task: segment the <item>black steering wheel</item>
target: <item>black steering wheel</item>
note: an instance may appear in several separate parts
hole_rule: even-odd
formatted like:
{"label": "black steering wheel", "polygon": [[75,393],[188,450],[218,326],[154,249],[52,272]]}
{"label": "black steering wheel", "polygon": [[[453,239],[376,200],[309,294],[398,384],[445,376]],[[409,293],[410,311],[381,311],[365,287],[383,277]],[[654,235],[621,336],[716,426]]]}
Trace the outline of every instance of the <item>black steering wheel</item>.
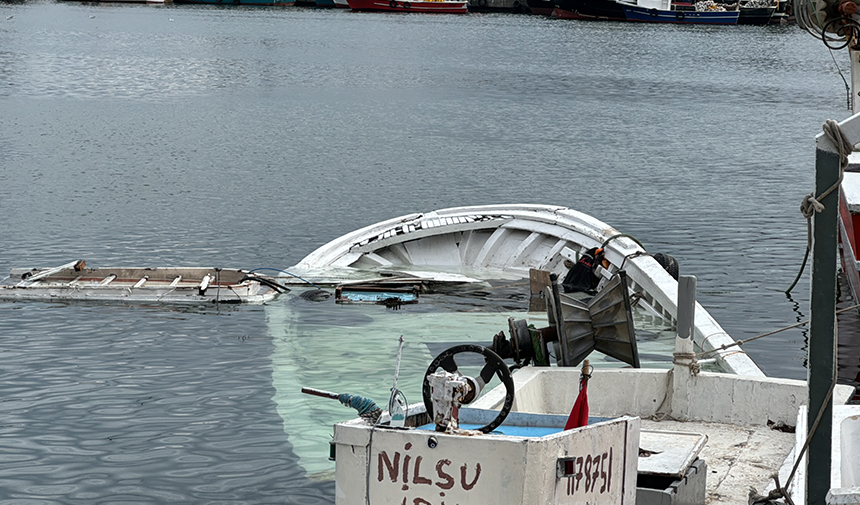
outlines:
{"label": "black steering wheel", "polygon": [[488,348],[480,345],[464,344],[451,347],[438,355],[430,364],[424,376],[422,390],[424,405],[429,416],[433,419],[433,408],[430,396],[430,388],[428,376],[436,372],[441,366],[446,372],[459,374],[458,366],[454,359],[455,354],[469,352],[484,355],[486,365],[482,369],[479,376],[474,379],[480,383],[481,388],[491,380],[496,374],[505,386],[506,390],[505,401],[497,417],[489,424],[478,430],[484,433],[490,433],[502,423],[510,412],[514,399],[514,385],[510,370],[499,355]]}

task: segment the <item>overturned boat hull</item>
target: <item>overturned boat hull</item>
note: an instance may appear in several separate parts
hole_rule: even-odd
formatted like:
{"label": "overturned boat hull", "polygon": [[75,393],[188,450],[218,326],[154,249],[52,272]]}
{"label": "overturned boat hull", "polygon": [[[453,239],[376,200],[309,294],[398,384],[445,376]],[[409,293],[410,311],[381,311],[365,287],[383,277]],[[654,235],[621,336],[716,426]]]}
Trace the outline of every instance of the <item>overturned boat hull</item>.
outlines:
{"label": "overturned boat hull", "polygon": [[[411,214],[384,221],[349,233],[322,246],[307,256],[291,270],[318,283],[325,283],[327,272],[372,272],[389,275],[409,275],[409,271],[437,271],[446,275],[457,275],[473,279],[528,279],[531,269],[548,271],[562,278],[567,271],[565,260],[576,262],[588,249],[603,247],[606,265],[597,269],[603,287],[621,269],[625,270],[631,297],[639,307],[672,322],[677,319],[677,281],[635,239],[592,217],[566,207],[522,204],[449,208],[426,213]],[[694,339],[699,348],[710,351],[735,342],[698,303],[695,318]],[[762,371],[744,351],[733,348],[715,353],[722,369],[728,372],[745,375],[764,376]]]}

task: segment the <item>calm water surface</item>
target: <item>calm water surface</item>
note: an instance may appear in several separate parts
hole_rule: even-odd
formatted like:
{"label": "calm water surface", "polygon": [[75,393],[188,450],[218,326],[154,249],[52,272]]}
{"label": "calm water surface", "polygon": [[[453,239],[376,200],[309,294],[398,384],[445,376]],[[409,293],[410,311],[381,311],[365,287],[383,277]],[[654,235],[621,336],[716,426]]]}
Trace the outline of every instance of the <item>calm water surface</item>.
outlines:
{"label": "calm water surface", "polygon": [[[845,87],[824,45],[794,27],[676,27],[574,22],[510,15],[429,16],[369,14],[296,8],[267,9],[26,2],[0,4],[0,273],[13,267],[57,265],[82,257],[91,265],[288,267],[322,243],[360,226],[405,213],[459,205],[506,203],[562,204],[589,213],[640,239],[650,251],[675,255],[684,273],[698,276],[699,300],[735,338],[746,338],[808,318],[808,275],[788,298],[782,293],[797,273],[806,239],[798,202],[812,189],[813,139],[826,119],[847,117]],[[285,433],[272,382],[275,345],[262,307],[176,311],[144,307],[0,303],[0,500],[11,503],[332,503],[332,480],[309,477],[295,460],[302,433]],[[747,350],[769,375],[805,379],[806,332],[793,330],[749,344]],[[841,381],[857,384],[857,331],[842,333]],[[308,366],[332,359],[309,351]]]}

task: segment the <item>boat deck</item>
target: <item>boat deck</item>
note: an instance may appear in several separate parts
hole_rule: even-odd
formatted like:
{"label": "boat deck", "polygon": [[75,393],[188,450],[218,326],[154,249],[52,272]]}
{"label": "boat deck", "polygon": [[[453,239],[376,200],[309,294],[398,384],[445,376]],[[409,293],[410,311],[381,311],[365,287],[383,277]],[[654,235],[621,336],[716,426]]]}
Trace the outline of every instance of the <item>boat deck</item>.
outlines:
{"label": "boat deck", "polygon": [[[697,433],[707,435],[708,440],[699,455],[707,464],[706,504],[747,504],[751,486],[760,494],[767,494],[765,489],[773,489],[771,475],[781,468],[794,447],[796,435],[772,429],[767,426],[741,426],[719,423],[691,422],[682,422],[670,420],[658,421],[642,419],[641,430],[669,431]],[[786,479],[781,473],[781,483]],[[788,467],[786,474],[791,471]]]}

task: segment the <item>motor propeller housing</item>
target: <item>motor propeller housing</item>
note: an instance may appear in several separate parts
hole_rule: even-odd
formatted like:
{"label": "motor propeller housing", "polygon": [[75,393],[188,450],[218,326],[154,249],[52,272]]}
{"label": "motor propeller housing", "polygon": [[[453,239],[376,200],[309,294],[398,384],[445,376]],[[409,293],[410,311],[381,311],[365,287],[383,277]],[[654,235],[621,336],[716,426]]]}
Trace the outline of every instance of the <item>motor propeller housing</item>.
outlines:
{"label": "motor propeller housing", "polygon": [[592,352],[596,350],[638,368],[640,366],[627,283],[626,273],[622,270],[616,273],[602,290],[589,300],[585,301],[560,292],[557,276],[551,276],[551,285],[546,289],[547,313],[550,326],[539,329],[523,320],[509,319],[510,341],[502,331],[494,337],[492,349],[503,358],[512,358],[517,364],[527,364],[531,362],[538,366],[550,366],[549,345],[553,346],[553,353],[559,366],[577,366]]}

